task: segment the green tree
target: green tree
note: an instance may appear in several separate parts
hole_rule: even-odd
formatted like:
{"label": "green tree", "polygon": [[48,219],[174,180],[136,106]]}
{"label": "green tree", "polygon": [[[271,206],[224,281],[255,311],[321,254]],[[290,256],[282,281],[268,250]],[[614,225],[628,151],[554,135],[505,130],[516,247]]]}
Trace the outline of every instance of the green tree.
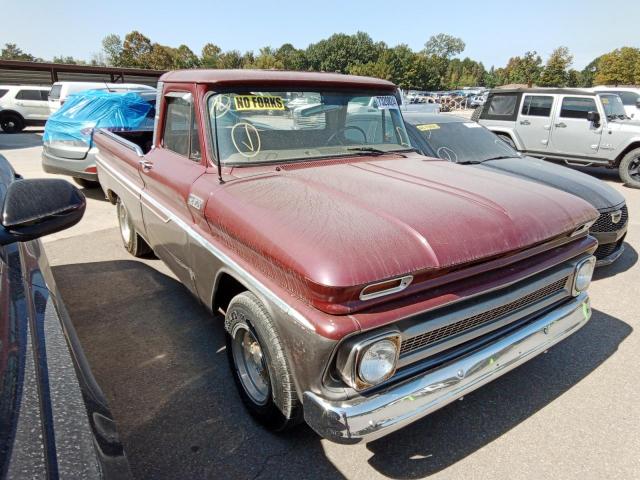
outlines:
{"label": "green tree", "polygon": [[640,83],[640,49],[629,47],[622,47],[606,54],[602,55],[597,62],[597,69],[594,79],[595,83],[606,85],[631,85]]}
{"label": "green tree", "polygon": [[463,51],[466,47],[465,43],[462,39],[443,33],[441,33],[434,36],[431,36],[427,42],[425,43],[423,53],[427,56],[434,55],[441,58],[449,59]]}
{"label": "green tree", "polygon": [[107,64],[111,66],[122,66],[122,54],[123,46],[121,38],[115,34],[110,34],[103,38],[102,43],[102,49],[104,53]]}
{"label": "green tree", "polygon": [[202,49],[200,63],[202,67],[209,68],[219,68],[220,56],[222,52],[220,47],[212,43],[206,43]]}
{"label": "green tree", "polygon": [[372,62],[376,62],[382,52],[386,47],[384,43],[375,43],[368,34],[360,31],[353,35],[339,34],[335,34],[315,44],[310,44],[306,51],[310,69],[318,71],[323,71],[347,73],[350,66]]}
{"label": "green tree", "polygon": [[540,85],[545,86],[549,86],[562,87],[567,85],[568,81],[568,70],[573,61],[573,57],[570,53],[567,47],[562,46],[555,49],[550,56],[540,77]]}
{"label": "green tree", "polygon": [[15,44],[11,43],[6,43],[4,48],[0,52],[0,59],[7,60],[35,61],[39,60],[32,55],[25,52],[21,49]]}
{"label": "green tree", "polygon": [[219,59],[219,68],[226,69],[238,69],[243,67],[243,61],[241,53],[237,50],[231,50],[220,54]]}
{"label": "green tree", "polygon": [[64,56],[60,55],[62,56],[54,56],[52,62],[52,63],[67,64],[77,64],[79,65],[86,64],[86,62],[82,60],[75,59],[74,57],[70,56]]}
{"label": "green tree", "polygon": [[149,38],[137,31],[132,31],[125,36],[122,51],[120,56],[121,60],[121,66],[129,67],[146,68],[150,66],[150,56],[153,50],[153,46]]}
{"label": "green tree", "polygon": [[506,79],[505,83],[526,84],[529,88],[539,82],[541,71],[542,73],[542,60],[536,51],[526,51],[523,57],[518,57],[520,56],[510,58],[505,69]]}
{"label": "green tree", "polygon": [[260,49],[259,54],[257,55],[252,63],[247,66],[251,68],[266,69],[283,69],[284,65],[282,61],[277,57],[277,51],[269,46]]}
{"label": "green tree", "polygon": [[185,69],[198,68],[200,65],[200,61],[197,55],[186,45],[182,44],[177,49],[171,49],[172,59],[172,67],[178,69]]}
{"label": "green tree", "polygon": [[296,49],[291,43],[284,43],[275,53],[276,58],[281,62],[282,66],[285,70],[308,70],[308,62],[305,51],[300,49]]}

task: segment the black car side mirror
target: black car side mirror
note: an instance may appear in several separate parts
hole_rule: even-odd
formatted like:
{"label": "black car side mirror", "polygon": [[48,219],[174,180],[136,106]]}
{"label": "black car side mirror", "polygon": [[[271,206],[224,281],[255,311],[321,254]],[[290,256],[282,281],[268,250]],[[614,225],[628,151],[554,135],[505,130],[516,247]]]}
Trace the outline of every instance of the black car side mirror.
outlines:
{"label": "black car side mirror", "polygon": [[600,122],[600,114],[597,112],[593,111],[589,111],[587,114],[587,120],[594,124],[594,125],[598,125]]}
{"label": "black car side mirror", "polygon": [[53,179],[18,179],[10,183],[6,191],[2,213],[0,232],[0,245],[5,245],[16,242],[23,242],[31,240],[69,228],[79,222],[83,215],[86,207],[86,200],[83,194],[75,187],[65,180]]}

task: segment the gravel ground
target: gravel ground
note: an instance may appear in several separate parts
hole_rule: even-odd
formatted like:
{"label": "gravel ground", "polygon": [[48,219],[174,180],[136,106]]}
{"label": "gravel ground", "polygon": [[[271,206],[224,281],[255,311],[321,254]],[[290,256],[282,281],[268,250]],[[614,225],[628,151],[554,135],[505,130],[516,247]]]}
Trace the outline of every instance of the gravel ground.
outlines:
{"label": "gravel ground", "polygon": [[[625,253],[615,265],[599,270],[591,289],[594,317],[583,329],[553,349],[459,401],[390,436],[365,445],[341,446],[323,440],[304,426],[285,437],[266,433],[246,415],[234,388],[226,362],[220,318],[210,318],[159,260],[139,260],[127,255],[119,242],[114,208],[103,200],[99,190],[86,190],[88,206],[84,221],[71,229],[44,239],[52,269],[94,372],[111,405],[135,475],[139,479],[216,478],[386,478],[405,479],[432,478],[587,479],[632,479],[640,477],[640,385],[635,375],[640,353],[640,269],[637,264],[640,247],[640,190],[627,189],[618,182],[613,171],[587,169],[626,195],[629,206],[630,222]],[[0,133],[0,150],[25,177],[47,177],[40,169],[40,132],[32,129],[28,133],[9,135]]]}

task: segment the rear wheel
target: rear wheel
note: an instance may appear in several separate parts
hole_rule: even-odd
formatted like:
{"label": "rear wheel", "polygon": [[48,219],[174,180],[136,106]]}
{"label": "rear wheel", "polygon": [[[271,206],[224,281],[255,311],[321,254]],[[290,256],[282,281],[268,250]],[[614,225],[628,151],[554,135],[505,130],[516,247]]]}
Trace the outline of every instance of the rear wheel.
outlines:
{"label": "rear wheel", "polygon": [[227,332],[227,355],[238,391],[247,409],[257,420],[271,430],[282,431],[300,423],[302,419],[302,407],[297,396],[292,374],[282,346],[281,340],[276,330],[272,319],[264,306],[256,296],[249,292],[243,292],[232,299],[227,309],[225,319],[225,328]]}
{"label": "rear wheel", "polygon": [[640,188],[640,147],[629,152],[624,156],[619,165],[619,174],[622,181],[628,186],[634,188]]}
{"label": "rear wheel", "polygon": [[136,257],[141,257],[147,255],[151,252],[151,249],[145,241],[136,231],[131,221],[129,213],[127,209],[119,197],[116,203],[119,228],[124,247],[130,253]]}
{"label": "rear wheel", "polygon": [[0,118],[0,127],[4,132],[9,133],[18,133],[25,128],[24,120],[20,115],[12,113],[5,113]]}

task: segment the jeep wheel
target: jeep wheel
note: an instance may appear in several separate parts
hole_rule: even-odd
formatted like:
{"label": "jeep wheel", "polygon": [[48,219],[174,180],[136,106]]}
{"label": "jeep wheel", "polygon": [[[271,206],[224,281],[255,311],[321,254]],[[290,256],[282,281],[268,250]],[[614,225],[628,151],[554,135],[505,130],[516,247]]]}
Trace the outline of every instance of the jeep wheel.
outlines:
{"label": "jeep wheel", "polygon": [[12,113],[8,113],[0,116],[0,127],[4,132],[9,133],[18,133],[22,131],[25,127],[24,121],[21,116]]}
{"label": "jeep wheel", "polygon": [[119,229],[125,249],[135,257],[142,257],[150,253],[151,249],[145,241],[136,231],[132,223],[127,209],[122,202],[120,198],[118,198],[116,203]]}
{"label": "jeep wheel", "polygon": [[619,175],[622,181],[628,186],[634,188],[640,188],[640,148],[636,148],[625,155],[619,165]]}
{"label": "jeep wheel", "polygon": [[254,418],[271,430],[282,431],[299,423],[302,419],[302,407],[297,396],[292,374],[285,355],[281,340],[275,328],[274,323],[265,307],[255,295],[249,292],[243,292],[232,299],[226,312],[225,327],[227,334],[227,354],[238,392],[244,404]]}

